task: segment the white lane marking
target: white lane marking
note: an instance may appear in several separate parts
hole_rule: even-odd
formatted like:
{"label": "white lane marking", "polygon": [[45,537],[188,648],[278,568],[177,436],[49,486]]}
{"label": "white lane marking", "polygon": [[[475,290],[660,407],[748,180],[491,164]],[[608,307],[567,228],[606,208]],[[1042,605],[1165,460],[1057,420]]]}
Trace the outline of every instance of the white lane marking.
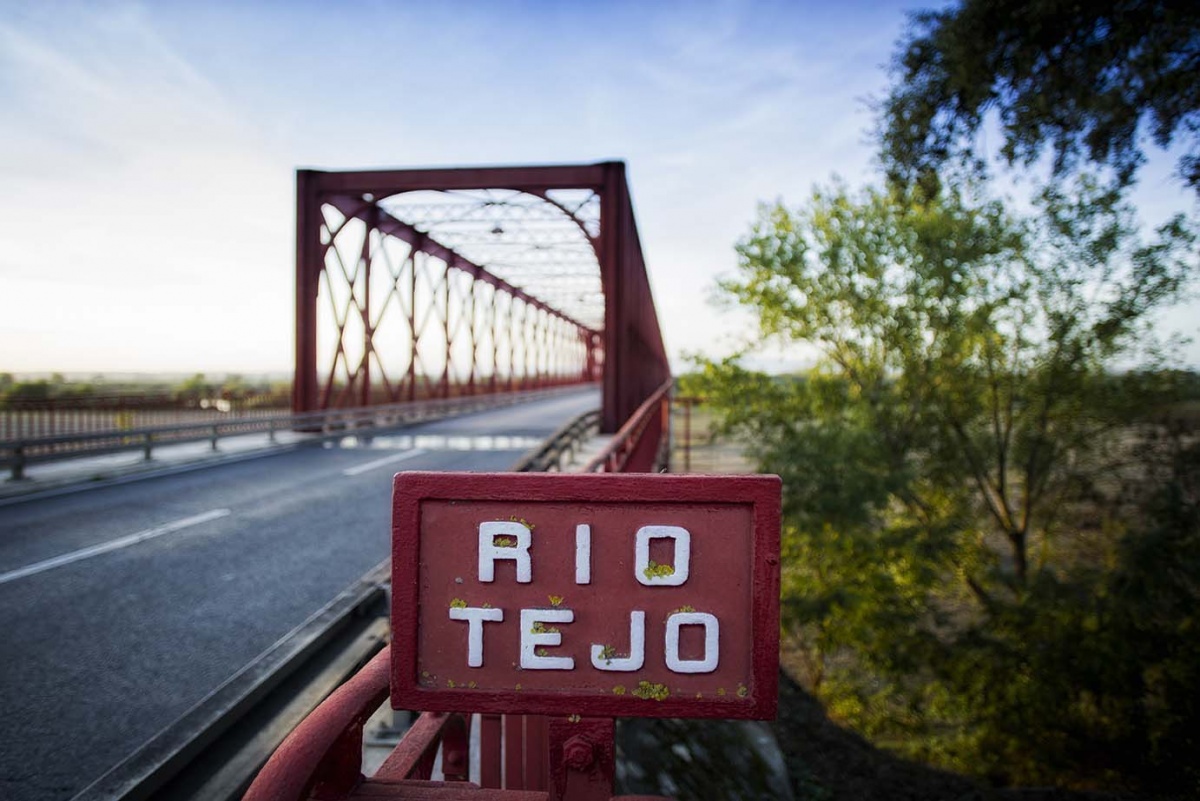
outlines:
{"label": "white lane marking", "polygon": [[347,468],[342,471],[345,476],[356,476],[373,469],[419,456],[425,454],[426,450],[422,448],[417,448],[412,450],[397,454],[392,455],[361,464],[353,467]]}
{"label": "white lane marking", "polygon": [[71,552],[8,572],[0,574],[0,584],[26,577],[105,553],[134,545],[166,534],[228,516],[232,512],[228,509],[216,509],[145,530],[110,541]]}

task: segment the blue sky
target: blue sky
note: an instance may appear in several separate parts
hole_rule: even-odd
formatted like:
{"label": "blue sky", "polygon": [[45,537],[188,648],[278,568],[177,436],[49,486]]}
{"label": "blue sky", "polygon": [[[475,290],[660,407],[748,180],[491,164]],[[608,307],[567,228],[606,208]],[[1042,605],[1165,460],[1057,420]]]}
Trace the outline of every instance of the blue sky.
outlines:
{"label": "blue sky", "polygon": [[[734,268],[733,242],[745,232],[759,201],[781,198],[796,203],[835,172],[855,185],[871,178],[868,97],[885,89],[884,63],[916,2],[461,3],[0,2],[0,343],[0,371],[287,371],[292,357],[293,170],[299,166],[338,169],[468,164],[627,161],[643,244],[669,350],[721,352],[734,342],[747,321],[737,314],[719,315],[707,301],[716,276]],[[1170,161],[1161,159],[1148,174],[1149,197],[1167,209],[1183,197],[1168,179]],[[1186,330],[1195,323],[1176,315],[1168,325]]]}

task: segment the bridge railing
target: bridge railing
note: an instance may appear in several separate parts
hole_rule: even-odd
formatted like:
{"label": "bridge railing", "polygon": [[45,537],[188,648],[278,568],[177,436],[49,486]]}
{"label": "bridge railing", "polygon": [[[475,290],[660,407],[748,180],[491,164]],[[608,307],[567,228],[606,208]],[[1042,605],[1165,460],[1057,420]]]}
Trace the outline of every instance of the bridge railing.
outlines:
{"label": "bridge railing", "polygon": [[172,393],[128,393],[32,399],[6,399],[0,405],[0,440],[24,439],[142,427],[180,425],[239,417],[267,417],[290,412],[288,399],[275,393],[250,394],[233,397],[190,397]]}
{"label": "bridge railing", "polygon": [[[635,411],[633,415],[594,457],[581,468],[581,472],[658,472],[669,469],[671,396],[672,380],[665,382]],[[574,455],[600,428],[600,415],[599,411],[590,411],[565,425],[537,450],[529,454],[511,469],[515,472],[542,472],[563,470]]]}
{"label": "bridge railing", "polygon": [[515,404],[533,399],[578,391],[578,385],[564,388],[460,397],[365,407],[340,408],[308,413],[233,418],[198,423],[78,433],[0,441],[0,469],[8,470],[13,481],[23,479],[27,465],[74,458],[141,451],[147,461],[152,459],[154,447],[207,441],[214,452],[222,438],[266,433],[272,443],[281,431],[301,431],[313,440],[409,425],[450,416]]}
{"label": "bridge railing", "polygon": [[[363,669],[337,690],[293,731],[286,742],[271,758],[263,772],[268,778],[252,784],[243,801],[298,799],[307,797],[348,798],[361,781],[360,762],[363,726],[374,711],[387,700],[389,694],[390,646],[386,646]],[[449,782],[467,782],[469,772],[469,724],[462,715],[426,712],[420,715],[396,748],[380,766],[374,775],[375,780],[396,784],[413,780],[424,783],[429,780],[438,751],[442,751],[442,774]]]}
{"label": "bridge railing", "polygon": [[524,457],[510,469],[514,472],[555,472],[564,470],[570,463],[575,454],[597,433],[600,423],[600,410],[590,410],[569,422],[558,430],[538,448]]}
{"label": "bridge railing", "polygon": [[673,384],[673,378],[665,382],[646,399],[613,437],[606,447],[583,468],[583,472],[653,472],[668,469],[670,421],[670,394]]}

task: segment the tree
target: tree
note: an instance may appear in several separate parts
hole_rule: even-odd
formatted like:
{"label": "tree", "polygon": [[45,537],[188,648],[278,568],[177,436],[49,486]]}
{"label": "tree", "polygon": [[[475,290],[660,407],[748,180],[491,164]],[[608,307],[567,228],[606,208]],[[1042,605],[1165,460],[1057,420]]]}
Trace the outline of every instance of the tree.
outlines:
{"label": "tree", "polygon": [[176,389],[176,394],[180,397],[195,402],[208,397],[213,393],[213,386],[205,377],[204,373],[197,373],[179,384]]}
{"label": "tree", "polygon": [[[1192,272],[1193,234],[1176,218],[1144,245],[1118,193],[1084,179],[1043,192],[1038,217],[1018,219],[995,202],[948,189],[931,198],[894,189],[853,193],[843,185],[817,191],[805,207],[765,206],[739,249],[739,274],[721,284],[725,295],[756,313],[763,337],[814,343],[824,356],[802,381],[773,378],[744,371],[735,360],[704,363],[708,396],[753,447],[762,467],[784,477],[784,627],[801,646],[808,679],[838,715],[871,735],[905,735],[910,750],[947,764],[1017,781],[1058,781],[1087,775],[1091,758],[1130,773],[1151,763],[1155,710],[1145,691],[1145,671],[1188,663],[1178,649],[1151,665],[1127,650],[1135,622],[1113,609],[1119,574],[1132,530],[1146,522],[1130,510],[1145,469],[1133,445],[1148,410],[1171,396],[1165,372],[1114,373],[1113,362],[1145,351],[1151,314],[1178,295]],[[1166,607],[1178,610],[1199,599],[1200,565],[1190,556],[1177,562],[1186,573]],[[1088,637],[1102,621],[1116,621],[1106,637]],[[1162,541],[1195,542],[1191,533]]]}
{"label": "tree", "polygon": [[219,393],[222,398],[233,400],[239,400],[247,394],[251,389],[240,374],[231,374],[226,375],[220,387]]}
{"label": "tree", "polygon": [[894,85],[881,107],[883,156],[890,178],[901,183],[936,183],[938,170],[948,161],[975,150],[972,141],[991,110],[997,111],[1004,139],[1001,155],[1010,163],[1031,164],[1048,144],[1053,153],[1055,173],[1062,175],[1076,167],[1080,157],[1113,168],[1120,183],[1128,183],[1144,159],[1143,146],[1147,135],[1161,148],[1180,138],[1185,146],[1178,167],[1180,177],[1200,194],[1200,36],[1200,5],[1191,0],[1091,0],[1082,3],[1047,0],[963,0],[951,9],[916,14],[893,62]]}

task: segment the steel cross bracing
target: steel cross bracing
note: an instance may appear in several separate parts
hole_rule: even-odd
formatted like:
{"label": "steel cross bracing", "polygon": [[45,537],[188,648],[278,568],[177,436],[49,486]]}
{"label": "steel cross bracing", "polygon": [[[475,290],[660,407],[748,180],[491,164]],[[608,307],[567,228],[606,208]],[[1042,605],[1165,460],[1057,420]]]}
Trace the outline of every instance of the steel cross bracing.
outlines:
{"label": "steel cross bracing", "polygon": [[612,431],[670,374],[643,264],[621,162],[578,166],[336,172],[298,171],[297,268],[297,355],[294,408],[298,411],[604,381],[603,428]]}
{"label": "steel cross bracing", "polygon": [[588,366],[587,349],[598,333],[469,257],[462,247],[447,247],[443,239],[454,241],[453,230],[443,237],[398,216],[395,208],[367,199],[336,197],[321,205],[321,236],[325,260],[319,293],[327,306],[331,349],[323,369],[322,408],[539,387],[597,378],[584,374]]}
{"label": "steel cross bracing", "polygon": [[390,213],[535,297],[549,302],[551,293],[556,296],[555,307],[587,328],[598,331],[603,325],[603,305],[595,240],[599,233],[599,205],[596,193],[547,192],[545,198],[507,189],[446,193],[418,192],[394,197],[381,203]]}

